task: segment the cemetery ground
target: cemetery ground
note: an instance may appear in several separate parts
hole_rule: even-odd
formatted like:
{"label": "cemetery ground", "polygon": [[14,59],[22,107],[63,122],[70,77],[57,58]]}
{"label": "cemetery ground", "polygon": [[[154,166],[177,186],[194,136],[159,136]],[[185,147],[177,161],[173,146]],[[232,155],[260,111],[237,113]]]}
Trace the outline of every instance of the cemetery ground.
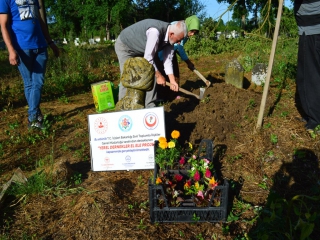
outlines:
{"label": "cemetery ground", "polygon": [[[178,130],[181,134],[179,143],[191,142],[196,150],[202,139],[211,139],[214,144],[214,165],[219,179],[228,179],[230,184],[227,222],[201,223],[151,223],[149,211],[148,180],[153,177],[153,170],[98,172],[91,171],[88,125],[87,114],[96,114],[90,90],[74,95],[66,95],[51,99],[43,99],[42,110],[49,128],[45,131],[27,131],[27,110],[24,102],[7,104],[0,113],[1,122],[0,147],[1,160],[0,165],[0,185],[9,181],[16,169],[20,168],[28,179],[27,187],[8,194],[1,206],[0,217],[0,239],[258,239],[268,235],[272,239],[300,239],[300,235],[312,232],[309,239],[315,239],[319,234],[319,174],[320,136],[307,133],[302,122],[295,118],[300,117],[299,108],[295,103],[295,79],[284,78],[279,82],[272,77],[265,109],[263,124],[260,130],[255,132],[263,88],[250,83],[251,71],[244,74],[244,88],[240,89],[224,82],[225,67],[227,63],[240,55],[239,53],[215,55],[192,59],[198,69],[212,84],[206,91],[202,100],[180,93],[180,97],[164,103],[166,132],[168,139],[172,130]],[[180,86],[197,94],[204,83],[181,62]],[[118,66],[110,64],[109,70],[116,86],[118,83]],[[20,80],[18,76],[12,80],[9,76],[7,84]],[[292,199],[297,195],[304,195],[309,197],[299,197]]]}

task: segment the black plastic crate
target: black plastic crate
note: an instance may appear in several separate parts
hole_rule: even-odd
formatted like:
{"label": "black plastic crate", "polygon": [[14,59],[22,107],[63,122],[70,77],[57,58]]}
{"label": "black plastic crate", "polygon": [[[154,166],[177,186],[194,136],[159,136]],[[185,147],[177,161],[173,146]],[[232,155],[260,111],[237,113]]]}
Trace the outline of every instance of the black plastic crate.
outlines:
{"label": "black plastic crate", "polygon": [[[192,202],[186,202],[182,203],[179,207],[169,207],[167,199],[163,196],[165,196],[164,190],[162,185],[156,185],[155,180],[157,177],[159,170],[158,164],[155,164],[154,178],[153,182],[149,181],[149,192],[150,214],[150,219],[152,223],[157,222],[225,222],[227,218],[227,214],[228,194],[229,184],[227,180],[224,180],[222,185],[215,186],[214,192],[208,206],[202,207],[197,206]],[[202,140],[199,147],[199,156],[205,157],[212,162],[213,149],[213,145],[211,140]],[[178,173],[184,175],[188,172],[185,170],[167,170],[168,173]],[[220,202],[219,206],[214,206],[213,203],[218,201]],[[160,209],[159,206],[160,197],[163,203]],[[156,141],[155,146],[155,150],[158,145]],[[217,192],[219,194],[214,194]]]}
{"label": "black plastic crate", "polygon": [[220,202],[220,206],[216,207],[215,206],[201,207],[192,206],[188,207],[184,206],[178,207],[170,207],[166,206],[162,208],[158,208],[158,191],[162,191],[162,196],[164,196],[163,188],[161,185],[149,184],[149,191],[150,213],[150,219],[152,223],[157,222],[225,222],[227,218],[228,189],[230,184],[225,180],[223,185],[219,185],[214,189],[221,191]]}

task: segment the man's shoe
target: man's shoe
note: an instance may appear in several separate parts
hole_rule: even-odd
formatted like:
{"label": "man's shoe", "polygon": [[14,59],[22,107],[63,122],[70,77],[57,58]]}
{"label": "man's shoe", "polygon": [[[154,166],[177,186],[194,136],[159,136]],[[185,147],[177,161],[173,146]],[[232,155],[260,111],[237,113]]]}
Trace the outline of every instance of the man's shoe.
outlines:
{"label": "man's shoe", "polygon": [[44,118],[42,114],[38,114],[40,115],[37,115],[37,119],[42,125]]}
{"label": "man's shoe", "polygon": [[320,135],[320,130],[319,129],[315,129],[307,128],[306,126],[306,131],[311,135]]}
{"label": "man's shoe", "polygon": [[296,120],[304,123],[307,123],[308,119],[305,117],[295,117]]}
{"label": "man's shoe", "polygon": [[36,120],[28,123],[28,128],[31,129],[38,129],[42,130],[46,129],[45,127],[40,121]]}

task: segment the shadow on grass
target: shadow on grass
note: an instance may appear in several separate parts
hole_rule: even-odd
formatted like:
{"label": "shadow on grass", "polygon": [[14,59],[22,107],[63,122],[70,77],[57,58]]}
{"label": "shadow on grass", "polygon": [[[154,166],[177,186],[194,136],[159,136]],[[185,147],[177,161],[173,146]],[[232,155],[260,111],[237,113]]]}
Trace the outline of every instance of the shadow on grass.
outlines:
{"label": "shadow on grass", "polygon": [[274,175],[273,180],[274,184],[271,189],[265,206],[259,211],[257,221],[255,225],[248,234],[252,239],[317,239],[320,235],[320,208],[319,204],[320,198],[320,187],[319,182],[320,174],[318,157],[310,149],[296,149],[292,157],[292,161],[283,163],[279,171]]}

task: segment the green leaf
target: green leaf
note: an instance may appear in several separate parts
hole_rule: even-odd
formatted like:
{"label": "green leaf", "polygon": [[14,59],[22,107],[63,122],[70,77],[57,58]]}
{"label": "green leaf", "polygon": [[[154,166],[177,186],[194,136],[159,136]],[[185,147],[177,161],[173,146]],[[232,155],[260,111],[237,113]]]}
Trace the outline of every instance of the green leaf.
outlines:
{"label": "green leaf", "polygon": [[300,240],[303,240],[307,238],[313,231],[314,227],[314,223],[301,222],[301,231]]}

